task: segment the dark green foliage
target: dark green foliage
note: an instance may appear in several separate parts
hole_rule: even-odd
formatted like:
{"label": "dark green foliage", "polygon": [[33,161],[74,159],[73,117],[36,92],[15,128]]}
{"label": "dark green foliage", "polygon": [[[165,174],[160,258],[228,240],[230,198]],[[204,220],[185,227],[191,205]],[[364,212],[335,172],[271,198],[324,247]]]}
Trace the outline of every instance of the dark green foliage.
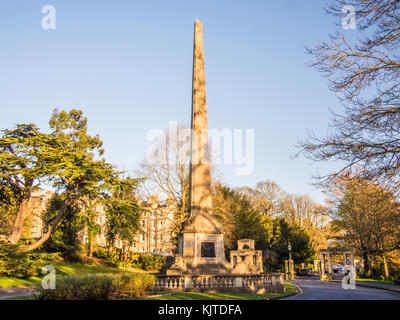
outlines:
{"label": "dark green foliage", "polygon": [[214,202],[214,213],[216,217],[220,222],[224,232],[225,245],[228,251],[237,248],[237,240],[245,238],[255,239],[256,249],[266,249],[267,242],[269,237],[269,232],[262,215],[255,210],[248,199],[243,195],[227,186],[222,185],[218,185],[215,187]]}
{"label": "dark green foliage", "polygon": [[[52,236],[48,241],[44,243],[42,250],[48,252],[61,252],[64,259],[70,262],[82,262],[83,254],[82,245],[78,238],[78,232],[82,230],[85,226],[84,221],[77,206],[69,205],[66,210],[63,218],[58,225]],[[51,200],[47,209],[44,215],[44,221],[47,229],[49,227],[59,211],[63,201],[60,196],[55,195]]]}
{"label": "dark green foliage", "polygon": [[102,258],[106,260],[110,266],[121,268],[137,268],[142,269],[148,271],[158,271],[162,269],[166,264],[166,257],[157,255],[141,253],[128,252],[125,261],[120,261],[121,253],[121,249],[117,248],[113,248],[113,250],[105,250],[100,248],[96,253],[97,258]]}
{"label": "dark green foliage", "polygon": [[111,245],[118,239],[130,243],[140,228],[139,224],[139,220],[143,211],[143,210],[139,205],[136,198],[133,193],[137,187],[138,180],[128,178],[123,180],[119,180],[119,184],[115,184],[115,188],[112,197],[106,199],[104,202],[107,214],[106,233],[107,240]]}
{"label": "dark green foliage", "polygon": [[138,205],[136,200],[115,198],[107,200],[106,205],[107,218],[106,227],[106,233],[107,239],[109,243],[113,243],[118,238],[130,242],[134,237],[140,227],[139,225],[139,221],[141,214],[141,209]]}
{"label": "dark green foliage", "polygon": [[285,260],[289,258],[288,244],[289,240],[292,248],[292,258],[295,264],[306,263],[312,262],[315,256],[315,252],[312,246],[309,235],[306,232],[306,231],[299,226],[291,226],[283,219],[276,219],[274,222],[273,238],[271,242],[273,251],[279,252],[279,263],[283,264]]}
{"label": "dark green foliage", "polygon": [[107,299],[124,296],[135,297],[144,295],[146,291],[151,290],[154,286],[155,280],[154,276],[144,273],[137,273],[133,274],[128,274],[116,275],[104,274],[80,276],[69,276],[56,279],[56,289],[44,289],[40,286],[36,289],[40,292],[38,298],[41,300],[84,300]]}
{"label": "dark green foliage", "polygon": [[59,253],[43,253],[39,252],[29,253],[24,253],[18,252],[18,246],[14,245],[0,245],[0,276],[14,277],[19,278],[26,278],[38,275],[40,272],[42,267],[59,258]]}
{"label": "dark green foliage", "polygon": [[148,254],[139,254],[138,257],[138,264],[143,270],[150,271],[157,271],[161,269],[165,266],[166,262],[166,258],[167,257],[163,256]]}

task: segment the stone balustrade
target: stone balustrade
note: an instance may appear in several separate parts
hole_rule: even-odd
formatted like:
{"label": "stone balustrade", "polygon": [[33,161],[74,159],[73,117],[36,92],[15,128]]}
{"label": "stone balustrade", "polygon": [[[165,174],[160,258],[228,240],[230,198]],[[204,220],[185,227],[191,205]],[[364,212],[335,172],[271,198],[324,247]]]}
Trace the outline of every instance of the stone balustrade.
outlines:
{"label": "stone balustrade", "polygon": [[226,292],[239,293],[239,292],[248,293],[284,292],[283,277],[283,273],[270,273],[268,274],[262,274],[240,275],[235,274],[231,275],[157,275],[156,274],[155,291],[183,291],[206,292]]}

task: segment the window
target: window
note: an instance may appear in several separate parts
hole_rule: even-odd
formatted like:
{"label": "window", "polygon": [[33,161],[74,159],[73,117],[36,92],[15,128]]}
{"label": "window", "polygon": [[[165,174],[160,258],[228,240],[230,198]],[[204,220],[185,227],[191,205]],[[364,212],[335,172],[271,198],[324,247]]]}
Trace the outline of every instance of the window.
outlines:
{"label": "window", "polygon": [[144,234],[142,233],[140,233],[140,242],[144,242]]}

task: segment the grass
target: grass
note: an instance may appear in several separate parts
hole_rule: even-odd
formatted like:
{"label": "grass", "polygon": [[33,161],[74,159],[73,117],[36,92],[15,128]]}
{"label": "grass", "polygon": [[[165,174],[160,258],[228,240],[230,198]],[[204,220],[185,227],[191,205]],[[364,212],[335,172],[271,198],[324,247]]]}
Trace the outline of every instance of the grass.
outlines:
{"label": "grass", "polygon": [[0,288],[22,287],[26,287],[34,285],[40,281],[40,277],[33,277],[25,279],[21,279],[9,277],[0,277]]}
{"label": "grass", "polygon": [[282,293],[251,294],[239,293],[240,294],[220,293],[207,293],[187,292],[183,292],[175,293],[168,295],[162,295],[154,297],[150,297],[136,298],[138,300],[261,300],[282,297],[298,292],[294,285],[288,282],[285,282],[286,292]]}
{"label": "grass", "polygon": [[[50,263],[56,270],[56,276],[79,275],[91,274],[108,273],[115,273],[138,272],[146,272],[140,269],[121,269],[99,265],[89,265],[73,263],[57,262]],[[33,286],[39,283],[43,279],[39,276],[29,278],[25,279],[21,279],[9,277],[0,277],[0,288],[23,287],[29,286]]]}
{"label": "grass", "polygon": [[32,295],[28,296],[22,296],[10,298],[4,299],[0,299],[1,300],[37,300],[36,295]]}
{"label": "grass", "polygon": [[395,281],[387,280],[383,280],[382,282],[382,280],[366,278],[356,278],[356,281],[364,282],[368,282],[379,283],[386,284],[397,285],[393,282]]}

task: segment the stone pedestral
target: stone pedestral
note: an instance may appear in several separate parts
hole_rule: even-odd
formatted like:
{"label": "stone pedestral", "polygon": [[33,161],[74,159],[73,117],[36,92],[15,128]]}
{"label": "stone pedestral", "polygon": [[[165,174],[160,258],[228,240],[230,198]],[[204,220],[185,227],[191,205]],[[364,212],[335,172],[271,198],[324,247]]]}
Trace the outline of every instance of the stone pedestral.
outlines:
{"label": "stone pedestral", "polygon": [[181,238],[179,244],[179,255],[176,256],[176,263],[167,270],[167,275],[180,274],[214,275],[217,274],[227,274],[231,273],[232,269],[231,265],[226,260],[223,239],[223,235],[218,233],[214,234],[194,232],[185,232]]}

